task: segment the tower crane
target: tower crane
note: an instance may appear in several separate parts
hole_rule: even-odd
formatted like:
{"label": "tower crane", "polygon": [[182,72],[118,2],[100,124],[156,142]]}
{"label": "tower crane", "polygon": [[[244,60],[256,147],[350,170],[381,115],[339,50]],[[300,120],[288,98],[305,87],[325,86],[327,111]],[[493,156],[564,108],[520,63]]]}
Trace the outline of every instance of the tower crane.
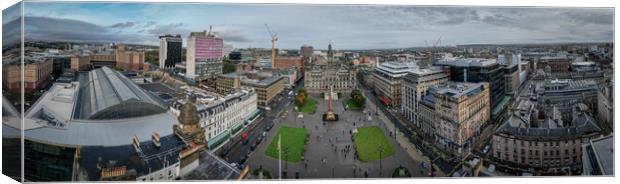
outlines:
{"label": "tower crane", "polygon": [[275,56],[276,58],[275,47],[276,43],[278,40],[277,34],[275,34],[271,31],[269,26],[266,23],[265,26],[269,34],[270,34],[272,46],[271,53],[271,63],[272,69],[275,68]]}

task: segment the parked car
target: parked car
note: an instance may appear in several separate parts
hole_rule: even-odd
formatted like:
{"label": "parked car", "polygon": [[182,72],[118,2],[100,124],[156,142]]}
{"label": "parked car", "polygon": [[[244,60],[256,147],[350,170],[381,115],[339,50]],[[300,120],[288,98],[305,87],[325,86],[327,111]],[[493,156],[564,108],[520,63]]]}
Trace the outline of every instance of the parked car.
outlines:
{"label": "parked car", "polygon": [[483,150],[483,153],[486,154],[490,151],[490,145],[486,145]]}
{"label": "parked car", "polygon": [[258,142],[256,142],[250,146],[250,150],[253,151],[254,151],[258,144]]}

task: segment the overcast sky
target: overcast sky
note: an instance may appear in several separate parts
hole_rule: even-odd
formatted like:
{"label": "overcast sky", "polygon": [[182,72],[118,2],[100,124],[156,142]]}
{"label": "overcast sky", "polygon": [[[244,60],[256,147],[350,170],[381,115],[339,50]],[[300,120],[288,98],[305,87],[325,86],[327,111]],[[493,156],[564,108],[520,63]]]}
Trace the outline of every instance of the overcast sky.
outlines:
{"label": "overcast sky", "polygon": [[[473,44],[536,43],[574,42],[586,41],[607,42],[613,41],[613,8],[521,8],[499,7],[440,7],[418,6],[346,6],[324,5],[258,5],[214,4],[94,3],[24,2],[26,38],[32,40],[63,41],[86,41],[132,43],[158,45],[158,36],[166,33],[181,34],[185,42],[189,32],[207,30],[210,24],[227,43],[231,43],[236,48],[259,47],[270,47],[269,35],[264,24],[268,24],[279,37],[278,48],[298,48],[305,43],[320,49],[325,49],[330,39],[336,49],[365,49],[398,48],[425,46],[425,41],[431,44],[441,36],[441,45]],[[18,25],[11,13],[10,8],[2,12],[5,16],[3,21],[4,27]]]}

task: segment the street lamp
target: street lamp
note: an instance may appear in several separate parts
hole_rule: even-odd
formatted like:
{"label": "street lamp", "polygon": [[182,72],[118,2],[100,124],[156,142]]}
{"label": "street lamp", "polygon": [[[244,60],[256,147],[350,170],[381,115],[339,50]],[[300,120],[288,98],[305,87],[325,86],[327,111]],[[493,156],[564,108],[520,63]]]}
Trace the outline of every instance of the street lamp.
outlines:
{"label": "street lamp", "polygon": [[384,147],[382,144],[378,149],[380,156],[379,161],[380,159],[380,176],[382,176],[382,156],[384,152]]}
{"label": "street lamp", "polygon": [[289,152],[288,147],[284,147],[286,148],[283,148],[283,152],[285,157],[285,169],[287,172],[288,168],[288,154]]}

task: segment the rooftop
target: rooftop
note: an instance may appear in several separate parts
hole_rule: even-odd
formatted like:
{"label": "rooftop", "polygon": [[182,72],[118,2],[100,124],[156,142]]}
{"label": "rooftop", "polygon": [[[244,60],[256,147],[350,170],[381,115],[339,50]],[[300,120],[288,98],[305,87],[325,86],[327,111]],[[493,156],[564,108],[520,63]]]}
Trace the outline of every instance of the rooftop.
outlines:
{"label": "rooftop", "polygon": [[[597,167],[593,170],[600,172],[594,174],[609,175],[614,175],[614,139],[613,135],[610,136],[608,136],[596,139],[590,140],[589,145],[583,145],[590,147],[586,152],[588,158],[590,158],[591,166]],[[586,162],[588,161],[583,161]]]}
{"label": "rooftop", "polygon": [[386,62],[382,63],[377,67],[377,71],[385,75],[387,75],[393,77],[401,77],[415,70],[419,69],[419,67],[413,62],[405,62],[389,61],[391,62]]}
{"label": "rooftop", "polygon": [[164,102],[152,94],[145,91],[119,72],[113,70],[107,67],[102,68],[79,74],[78,80],[80,84],[77,95],[77,101],[73,118],[78,119],[113,119],[126,118],[150,115],[164,112],[168,109]]}
{"label": "rooftop", "polygon": [[191,172],[181,178],[187,180],[225,180],[236,179],[240,176],[241,172],[234,167],[230,166],[230,164],[216,156],[212,152],[207,150],[200,151],[199,162],[199,166]]}
{"label": "rooftop", "polygon": [[141,153],[136,152],[132,144],[108,147],[100,146],[88,146],[80,147],[80,153],[81,157],[79,161],[80,168],[86,172],[79,172],[86,175],[84,177],[91,181],[99,181],[101,171],[96,167],[107,168],[112,168],[124,166],[129,170],[135,170],[138,177],[148,174],[178,162],[180,150],[186,145],[175,134],[171,134],[160,138],[160,147],[156,146],[151,139],[140,139],[140,145]]}
{"label": "rooftop", "polygon": [[498,63],[496,59],[475,58],[447,58],[449,59],[444,59],[439,61],[434,64],[437,65],[446,65],[450,66],[467,67],[477,67],[490,66]]}

